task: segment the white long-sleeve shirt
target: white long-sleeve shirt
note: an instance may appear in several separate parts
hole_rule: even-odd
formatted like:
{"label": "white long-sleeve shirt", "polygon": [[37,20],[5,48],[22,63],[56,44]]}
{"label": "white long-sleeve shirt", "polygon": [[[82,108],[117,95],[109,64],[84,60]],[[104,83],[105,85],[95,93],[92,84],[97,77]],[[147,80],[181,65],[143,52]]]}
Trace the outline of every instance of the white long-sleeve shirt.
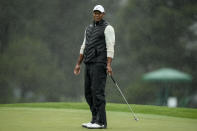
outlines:
{"label": "white long-sleeve shirt", "polygon": [[[107,57],[113,58],[114,56],[114,52],[115,38],[115,34],[114,29],[111,25],[107,25],[107,26],[104,31],[105,38],[107,51]],[[82,45],[81,44],[80,54],[83,54],[84,52],[86,40],[86,33],[85,31],[84,39]]]}

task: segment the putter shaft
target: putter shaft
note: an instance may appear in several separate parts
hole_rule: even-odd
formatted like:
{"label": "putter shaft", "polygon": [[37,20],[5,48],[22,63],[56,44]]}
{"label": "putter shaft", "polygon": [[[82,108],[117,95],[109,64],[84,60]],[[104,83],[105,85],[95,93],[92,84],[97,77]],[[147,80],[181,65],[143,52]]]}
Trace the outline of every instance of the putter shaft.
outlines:
{"label": "putter shaft", "polygon": [[139,120],[136,116],[131,107],[127,101],[125,97],[122,92],[117,83],[114,79],[112,75],[110,75],[110,76],[112,80],[116,86],[118,90],[122,96],[129,108],[135,120],[138,121]]}

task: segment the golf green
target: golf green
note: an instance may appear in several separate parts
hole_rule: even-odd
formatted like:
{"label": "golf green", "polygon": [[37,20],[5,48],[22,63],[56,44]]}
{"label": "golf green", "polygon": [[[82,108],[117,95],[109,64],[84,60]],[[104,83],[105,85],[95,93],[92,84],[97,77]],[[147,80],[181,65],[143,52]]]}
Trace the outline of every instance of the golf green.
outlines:
{"label": "golf green", "polygon": [[[89,110],[73,109],[67,109],[45,108],[41,108],[19,107],[0,107],[0,131],[81,131],[90,130],[85,128],[81,127],[81,124],[85,122],[89,122],[90,118],[90,114]],[[107,129],[103,129],[101,130],[116,131],[197,131],[197,119],[186,118],[176,117],[165,116],[163,115],[137,114],[140,120],[137,122],[135,121],[129,112],[107,111],[108,127]]]}

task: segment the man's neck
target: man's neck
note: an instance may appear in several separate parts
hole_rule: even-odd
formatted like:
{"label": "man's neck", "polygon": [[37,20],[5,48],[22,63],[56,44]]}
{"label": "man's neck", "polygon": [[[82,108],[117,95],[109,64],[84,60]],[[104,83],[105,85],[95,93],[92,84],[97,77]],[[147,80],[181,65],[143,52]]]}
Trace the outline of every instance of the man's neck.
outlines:
{"label": "man's neck", "polygon": [[99,21],[94,21],[94,25],[98,25],[104,20],[102,19]]}

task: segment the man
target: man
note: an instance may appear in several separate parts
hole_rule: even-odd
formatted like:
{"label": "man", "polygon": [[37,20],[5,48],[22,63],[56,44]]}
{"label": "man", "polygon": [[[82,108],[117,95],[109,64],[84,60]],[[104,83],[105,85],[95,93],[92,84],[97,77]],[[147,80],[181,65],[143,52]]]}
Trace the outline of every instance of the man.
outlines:
{"label": "man", "polygon": [[81,64],[83,60],[85,64],[85,97],[88,104],[92,113],[92,119],[89,123],[85,123],[81,126],[91,129],[103,128],[107,128],[107,124],[105,107],[106,103],[105,98],[105,88],[107,73],[112,76],[112,70],[111,65],[112,59],[114,55],[115,35],[113,27],[106,22],[103,18],[105,14],[105,13],[104,9],[102,5],[96,5],[93,10],[93,19],[94,19],[93,23],[88,26],[85,31],[85,35],[83,43],[81,46],[80,53],[77,63],[74,70],[74,74],[77,75],[80,73],[80,64]]}

